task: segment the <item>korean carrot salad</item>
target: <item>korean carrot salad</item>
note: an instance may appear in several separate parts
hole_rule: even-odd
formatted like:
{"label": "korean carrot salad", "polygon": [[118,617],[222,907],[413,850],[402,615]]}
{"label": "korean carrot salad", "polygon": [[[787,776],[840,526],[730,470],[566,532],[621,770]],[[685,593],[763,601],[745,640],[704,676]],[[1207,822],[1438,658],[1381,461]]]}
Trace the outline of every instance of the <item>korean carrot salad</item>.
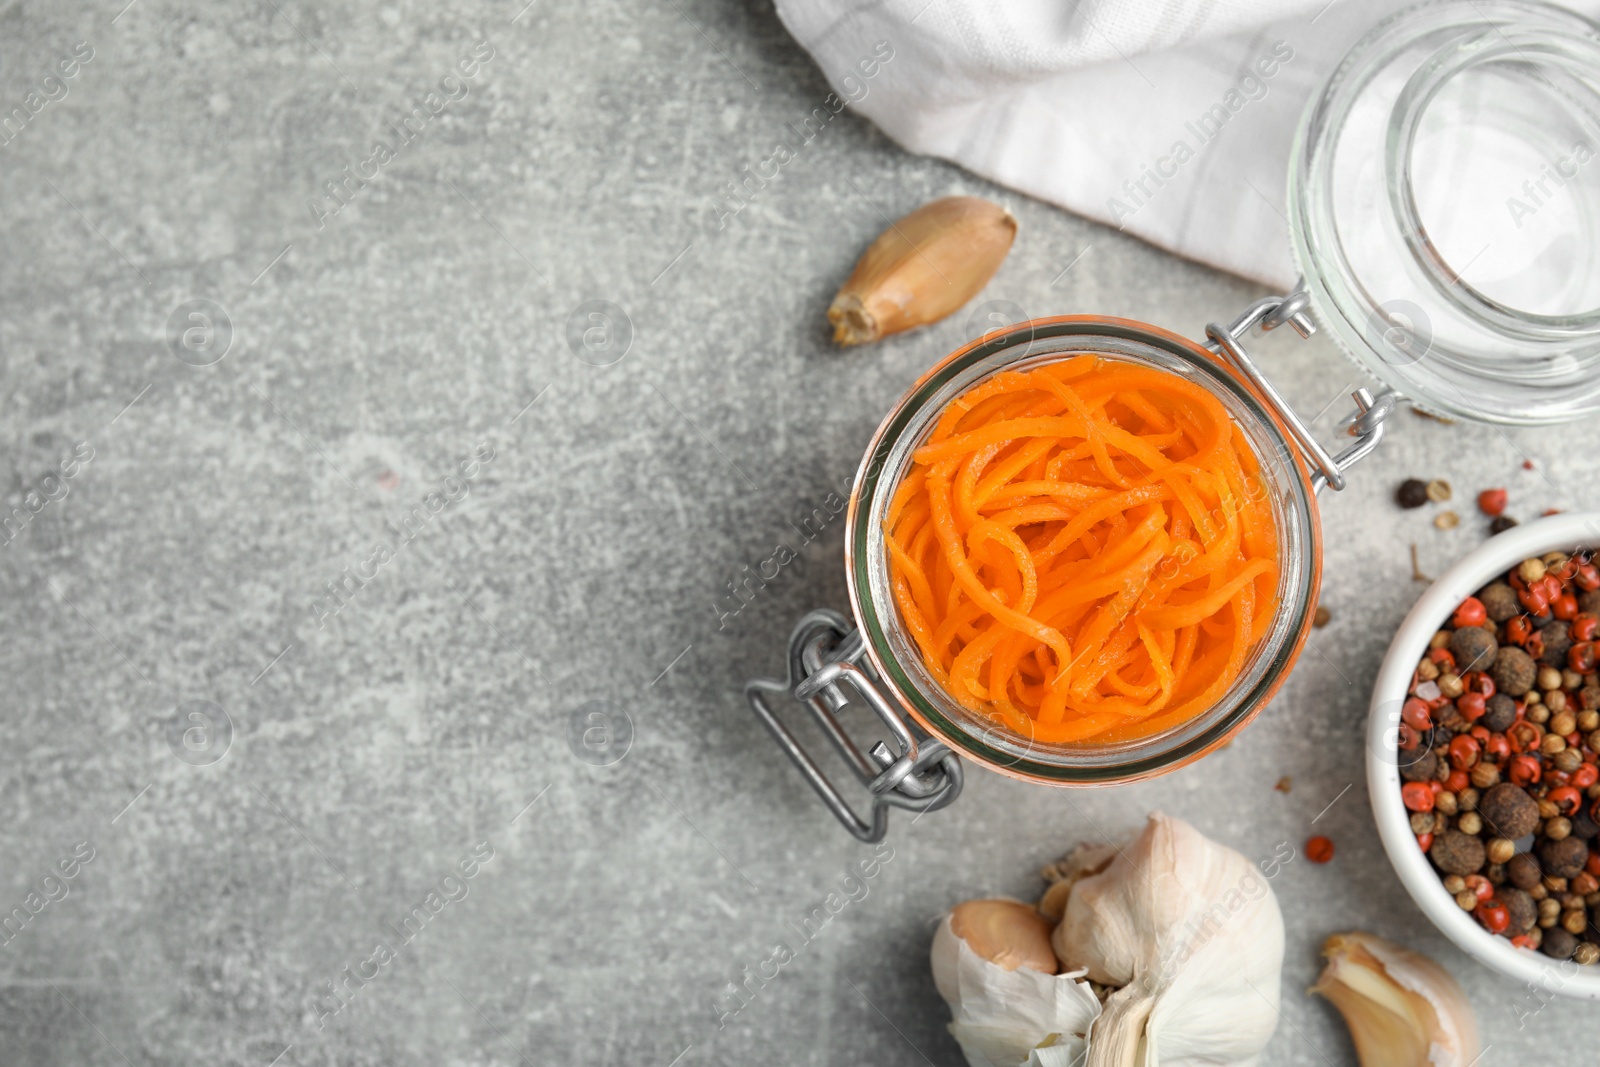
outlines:
{"label": "korean carrot salad", "polygon": [[952,401],[912,460],[890,503],[884,527],[893,596],[932,676],[960,703],[1037,742],[1093,742],[1143,736],[1175,726],[1207,709],[1226,692],[1273,621],[1279,572],[1275,519],[1256,457],[1218,398],[1178,374],[1085,354],[1029,370],[1000,372]]}

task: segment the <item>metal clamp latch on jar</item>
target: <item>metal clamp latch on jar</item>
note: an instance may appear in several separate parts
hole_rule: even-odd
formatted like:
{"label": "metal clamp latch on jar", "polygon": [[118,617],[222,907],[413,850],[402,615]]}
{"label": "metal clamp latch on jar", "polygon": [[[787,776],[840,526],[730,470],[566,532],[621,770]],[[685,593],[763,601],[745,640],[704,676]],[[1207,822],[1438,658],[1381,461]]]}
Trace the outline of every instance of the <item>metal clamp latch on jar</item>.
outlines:
{"label": "metal clamp latch on jar", "polygon": [[[744,690],[751,707],[830,810],[855,837],[869,844],[881,840],[887,831],[889,805],[923,813],[943,807],[956,799],[964,783],[960,759],[938,740],[919,739],[883,693],[864,660],[865,643],[844,617],[830,610],[816,610],[802,618],[790,637],[787,680],[753,679]],[[872,795],[870,820],[860,817],[767,703],[767,694],[789,694],[808,707],[824,732]],[[864,755],[834,715],[851,703],[846,686],[879,717],[895,742],[895,752],[881,740]]]}
{"label": "metal clamp latch on jar", "polygon": [[1394,391],[1384,390],[1375,397],[1364,387],[1351,393],[1358,410],[1344,422],[1355,441],[1336,456],[1329,453],[1247,354],[1241,340],[1258,324],[1265,332],[1287,323],[1303,338],[1309,337],[1317,328],[1309,313],[1310,297],[1302,280],[1290,295],[1263,298],[1250,306],[1227,328],[1211,322],[1206,328],[1208,348],[1221,354],[1235,370],[1249,382],[1276,411],[1313,467],[1312,489],[1319,494],[1325,486],[1338,491],[1346,487],[1345,470],[1372,452],[1382,440],[1384,419],[1393,411],[1398,399]]}

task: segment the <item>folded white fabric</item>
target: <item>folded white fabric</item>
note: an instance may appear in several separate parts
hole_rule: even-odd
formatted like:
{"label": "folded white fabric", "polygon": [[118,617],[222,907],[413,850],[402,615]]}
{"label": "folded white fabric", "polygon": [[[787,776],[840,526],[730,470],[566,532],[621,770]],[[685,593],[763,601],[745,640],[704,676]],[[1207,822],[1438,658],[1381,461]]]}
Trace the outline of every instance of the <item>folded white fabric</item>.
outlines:
{"label": "folded white fabric", "polygon": [[[1168,250],[1280,288],[1292,285],[1296,273],[1289,251],[1285,198],[1292,139],[1304,107],[1352,44],[1398,6],[1388,0],[1035,0],[777,0],[778,13],[791,33],[815,58],[837,93],[909,151],[943,157],[996,182],[1132,233]],[[1600,4],[1586,0],[1572,5],[1592,16]]]}

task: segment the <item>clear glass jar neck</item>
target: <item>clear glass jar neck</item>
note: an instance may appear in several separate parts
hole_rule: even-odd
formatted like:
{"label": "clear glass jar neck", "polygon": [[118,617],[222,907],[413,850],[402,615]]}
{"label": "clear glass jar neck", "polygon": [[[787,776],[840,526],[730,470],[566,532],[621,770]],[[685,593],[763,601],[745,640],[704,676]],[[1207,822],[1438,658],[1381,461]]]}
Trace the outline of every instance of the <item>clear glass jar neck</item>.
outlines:
{"label": "clear glass jar neck", "polygon": [[1292,239],[1318,318],[1350,354],[1382,381],[1426,407],[1473,418],[1515,423],[1564,421],[1600,411],[1600,168],[1580,181],[1600,142],[1600,29],[1569,11],[1511,0],[1467,0],[1412,7],[1379,25],[1351,51],[1307,113],[1301,127],[1291,169]]}

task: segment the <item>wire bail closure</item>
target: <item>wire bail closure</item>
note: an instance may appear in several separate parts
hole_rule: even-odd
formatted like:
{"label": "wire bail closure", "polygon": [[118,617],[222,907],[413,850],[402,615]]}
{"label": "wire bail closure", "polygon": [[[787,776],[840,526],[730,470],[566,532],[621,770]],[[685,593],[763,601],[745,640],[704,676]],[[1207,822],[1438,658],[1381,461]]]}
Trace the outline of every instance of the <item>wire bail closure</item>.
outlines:
{"label": "wire bail closure", "polygon": [[[751,708],[840,823],[859,840],[874,844],[886,836],[889,806],[920,812],[936,810],[954,801],[963,787],[963,768],[959,757],[940,741],[918,738],[900,711],[883,692],[865,660],[865,646],[859,632],[839,613],[824,609],[807,613],[796,626],[789,641],[788,672],[786,680],[752,679],[744,689]],[[768,695],[786,694],[808,707],[818,724],[872,796],[870,820],[860,817],[768,703]],[[835,714],[853,702],[845,687],[870,708],[890,733],[896,750],[879,740],[865,755],[842,727]]]}
{"label": "wire bail closure", "polygon": [[1246,352],[1241,340],[1258,325],[1266,332],[1288,323],[1303,339],[1312,335],[1317,328],[1309,313],[1310,299],[1302,279],[1290,295],[1263,298],[1251,305],[1227,328],[1214,323],[1206,325],[1207,347],[1217,352],[1264,397],[1284,422],[1313,469],[1312,490],[1319,494],[1325,486],[1339,492],[1346,487],[1345,471],[1374,450],[1382,440],[1384,420],[1391,414],[1399,397],[1391,390],[1384,390],[1374,397],[1364,386],[1351,393],[1357,412],[1344,421],[1355,441],[1336,456],[1328,452]]}

